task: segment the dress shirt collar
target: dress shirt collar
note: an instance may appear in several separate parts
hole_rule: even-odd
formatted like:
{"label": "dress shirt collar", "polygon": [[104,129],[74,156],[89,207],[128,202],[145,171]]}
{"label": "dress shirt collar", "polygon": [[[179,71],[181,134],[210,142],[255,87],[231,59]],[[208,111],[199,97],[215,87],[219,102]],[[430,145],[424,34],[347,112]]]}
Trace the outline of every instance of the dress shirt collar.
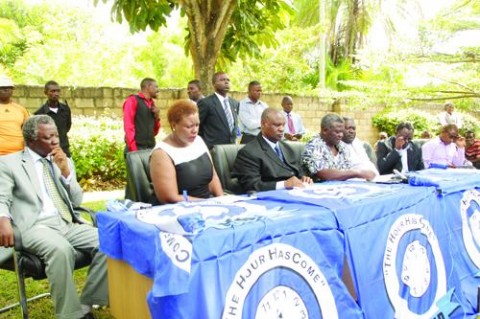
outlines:
{"label": "dress shirt collar", "polygon": [[272,149],[273,150],[275,151],[275,149],[278,144],[278,143],[279,142],[275,143],[272,142],[268,139],[262,134],[262,137]]}
{"label": "dress shirt collar", "polygon": [[222,104],[223,106],[224,100],[228,100],[228,96],[225,97],[221,95],[216,92],[214,92],[214,93]]}
{"label": "dress shirt collar", "polygon": [[[26,150],[29,154],[33,160],[35,164],[38,160],[39,161],[44,157],[42,157],[37,153],[31,149],[30,149],[27,145]],[[46,158],[49,160],[51,159]]]}

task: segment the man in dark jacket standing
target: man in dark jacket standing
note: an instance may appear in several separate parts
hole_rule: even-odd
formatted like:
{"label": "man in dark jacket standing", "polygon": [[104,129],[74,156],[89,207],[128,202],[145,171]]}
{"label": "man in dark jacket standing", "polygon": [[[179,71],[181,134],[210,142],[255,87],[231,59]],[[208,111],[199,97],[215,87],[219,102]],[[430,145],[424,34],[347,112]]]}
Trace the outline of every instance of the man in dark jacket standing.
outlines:
{"label": "man in dark jacket standing", "polygon": [[154,101],[159,91],[158,86],[155,80],[151,78],[146,78],[141,81],[141,92],[135,95],[130,95],[125,101],[123,105],[123,117],[126,146],[126,153],[144,149],[151,149],[156,145],[155,137],[158,133],[160,128],[159,110],[155,105]]}
{"label": "man in dark jacket standing", "polygon": [[37,115],[45,114],[53,118],[59,134],[60,145],[65,154],[69,157],[71,157],[71,154],[69,148],[68,132],[70,131],[72,123],[71,116],[71,111],[67,103],[64,104],[59,101],[61,89],[57,82],[53,81],[48,81],[45,85],[44,92],[47,97],[47,102],[38,109],[34,114]]}
{"label": "man in dark jacket standing", "polygon": [[237,133],[237,116],[239,108],[239,102],[228,96],[230,88],[230,80],[228,76],[225,72],[218,72],[213,75],[212,83],[215,90],[214,94],[199,100],[197,104],[199,109],[200,124],[199,133],[210,150],[214,145],[221,144],[235,144]]}

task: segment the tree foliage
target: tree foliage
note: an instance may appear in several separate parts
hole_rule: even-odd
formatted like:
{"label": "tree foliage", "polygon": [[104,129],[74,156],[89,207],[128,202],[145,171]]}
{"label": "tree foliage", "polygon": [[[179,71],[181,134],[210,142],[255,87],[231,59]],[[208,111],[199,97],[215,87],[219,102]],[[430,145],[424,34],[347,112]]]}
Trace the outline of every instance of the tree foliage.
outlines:
{"label": "tree foliage", "polygon": [[[112,11],[115,19],[120,23],[125,18],[129,24],[132,31],[144,30],[148,27],[156,31],[166,24],[166,17],[170,15],[174,9],[181,8],[182,14],[187,17],[188,31],[186,38],[186,48],[192,57],[195,76],[205,83],[209,85],[219,59],[221,67],[225,67],[225,61],[234,61],[237,57],[258,56],[262,46],[270,47],[276,44],[274,32],[285,27],[288,14],[294,12],[288,0],[223,0],[220,5],[216,0],[199,1],[195,0],[171,1],[141,0],[113,0]],[[109,0],[101,0],[105,3]]]}

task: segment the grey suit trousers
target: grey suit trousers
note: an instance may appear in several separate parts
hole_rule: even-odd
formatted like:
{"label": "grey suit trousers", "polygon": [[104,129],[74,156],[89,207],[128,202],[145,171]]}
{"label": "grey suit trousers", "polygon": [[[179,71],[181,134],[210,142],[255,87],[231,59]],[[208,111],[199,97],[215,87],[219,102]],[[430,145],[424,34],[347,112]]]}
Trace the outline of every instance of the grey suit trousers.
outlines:
{"label": "grey suit trousers", "polygon": [[[22,233],[22,243],[24,249],[41,257],[46,265],[46,272],[49,282],[51,295],[54,302],[57,319],[77,319],[83,316],[80,304],[91,305],[108,305],[108,288],[106,264],[106,256],[98,251],[98,234],[97,229],[89,225],[67,223],[57,215],[36,222],[32,227]],[[80,298],[77,294],[73,276],[76,249],[89,252],[94,257],[88,272],[87,279]]]}

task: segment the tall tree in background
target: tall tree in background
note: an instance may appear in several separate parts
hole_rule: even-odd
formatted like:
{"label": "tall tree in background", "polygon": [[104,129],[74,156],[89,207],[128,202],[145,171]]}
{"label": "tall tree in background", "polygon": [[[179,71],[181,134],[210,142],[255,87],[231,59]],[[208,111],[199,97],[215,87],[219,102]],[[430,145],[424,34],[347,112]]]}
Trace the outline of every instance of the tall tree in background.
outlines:
{"label": "tall tree in background", "polygon": [[129,24],[132,32],[144,30],[148,27],[155,31],[160,27],[166,25],[166,19],[174,9],[179,9],[188,18],[188,34],[186,40],[186,51],[191,54],[194,67],[195,76],[206,84],[211,85],[211,80],[217,65],[224,67],[227,62],[246,55],[259,56],[261,46],[270,47],[276,45],[274,32],[285,27],[293,10],[288,0],[208,0],[201,1],[195,0],[162,0],[101,0],[105,3],[113,1],[112,12],[115,19],[120,23],[125,19]]}
{"label": "tall tree in background", "polygon": [[355,53],[363,47],[365,37],[371,24],[371,17],[373,8],[370,0],[333,0],[327,1],[326,8],[326,21],[319,21],[319,1],[297,0],[295,4],[298,9],[297,21],[299,25],[309,26],[321,23],[325,29],[327,36],[327,49],[328,55],[332,63],[336,66],[346,59],[355,62]]}

